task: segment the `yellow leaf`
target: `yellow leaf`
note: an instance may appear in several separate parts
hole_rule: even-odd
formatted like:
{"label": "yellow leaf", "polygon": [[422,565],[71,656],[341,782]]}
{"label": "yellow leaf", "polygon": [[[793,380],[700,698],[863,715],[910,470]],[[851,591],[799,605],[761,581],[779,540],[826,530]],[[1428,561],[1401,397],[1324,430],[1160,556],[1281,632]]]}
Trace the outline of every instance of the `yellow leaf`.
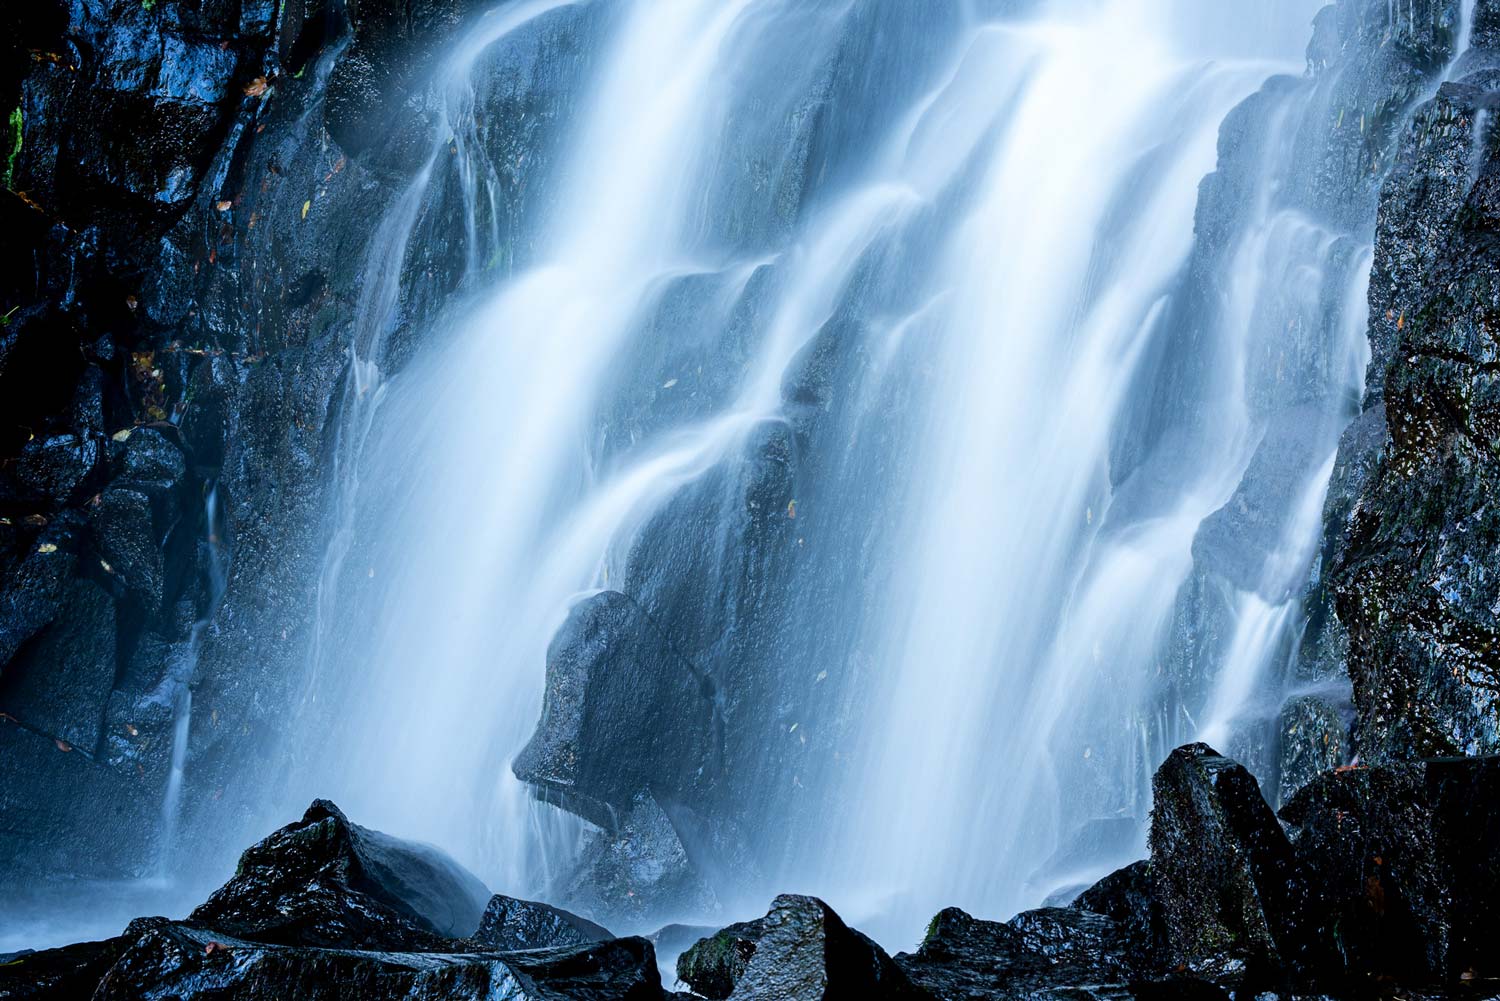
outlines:
{"label": "yellow leaf", "polygon": [[301,213],[301,217],[305,219],[310,209],[311,202],[308,200],[303,203]]}
{"label": "yellow leaf", "polygon": [[127,428],[116,432],[112,435],[112,439],[117,442],[125,442],[131,435],[133,429]]}
{"label": "yellow leaf", "polygon": [[797,503],[794,499],[789,502],[787,510],[788,518],[795,519],[797,515]]}
{"label": "yellow leaf", "polygon": [[39,545],[37,551],[38,553],[47,554],[54,553],[58,551],[57,545],[49,542]]}

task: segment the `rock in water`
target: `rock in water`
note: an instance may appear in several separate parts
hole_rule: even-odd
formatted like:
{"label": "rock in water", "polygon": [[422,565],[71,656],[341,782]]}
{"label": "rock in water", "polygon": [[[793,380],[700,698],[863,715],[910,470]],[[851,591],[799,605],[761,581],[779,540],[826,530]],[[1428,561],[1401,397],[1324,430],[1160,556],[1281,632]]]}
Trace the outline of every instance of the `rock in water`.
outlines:
{"label": "rock in water", "polygon": [[1153,806],[1150,839],[1153,894],[1162,908],[1170,959],[1196,973],[1229,973],[1246,961],[1263,969],[1302,959],[1307,942],[1300,932],[1304,888],[1289,841],[1264,798],[1254,777],[1242,766],[1198,742],[1173,751],[1153,777]]}
{"label": "rock in water", "polygon": [[242,854],[235,876],[192,913],[190,920],[240,938],[263,943],[364,949],[433,950],[450,946],[447,940],[468,936],[478,927],[490,894],[480,881],[435,847],[402,840],[352,824],[332,802],[315,800],[300,821],[280,829]]}
{"label": "rock in water", "polygon": [[585,945],[615,938],[607,929],[570,912],[543,903],[528,901],[497,894],[491,898],[484,912],[478,931],[468,941],[477,950],[513,950]]}
{"label": "rock in water", "polygon": [[661,630],[632,598],[618,592],[602,592],[577,605],[549,647],[542,715],[535,734],[514,761],[513,771],[542,797],[613,832],[646,789],[681,800],[706,777],[705,764],[711,757],[713,703],[710,682],[674,650]]}
{"label": "rock in water", "polygon": [[813,897],[785,894],[777,897],[766,917],[730,927],[697,943],[679,958],[678,976],[705,997],[752,1001],[838,1001],[842,999],[916,999],[925,997],[878,945],[859,932],[849,928],[828,905]]}

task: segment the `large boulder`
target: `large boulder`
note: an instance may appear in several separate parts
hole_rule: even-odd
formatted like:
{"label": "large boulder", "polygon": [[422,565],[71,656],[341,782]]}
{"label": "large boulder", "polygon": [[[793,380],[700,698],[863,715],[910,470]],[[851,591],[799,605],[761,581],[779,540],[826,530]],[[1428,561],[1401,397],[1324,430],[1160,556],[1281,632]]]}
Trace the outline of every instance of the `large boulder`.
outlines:
{"label": "large boulder", "polygon": [[246,940],[273,944],[384,950],[434,950],[451,947],[449,940],[472,935],[479,926],[490,894],[481,882],[436,848],[402,840],[351,823],[333,803],[315,800],[300,820],[281,829],[242,853],[236,875],[190,915],[191,922]]}
{"label": "large boulder", "polygon": [[1456,982],[1500,976],[1500,956],[1494,946],[1500,939],[1500,865],[1493,848],[1500,840],[1500,758],[1434,760],[1382,767],[1359,767],[1324,773],[1304,788],[1282,809],[1282,816],[1295,827],[1295,847],[1315,889],[1319,925],[1339,943],[1331,973],[1362,978],[1391,978],[1407,982]]}
{"label": "large boulder", "polygon": [[742,1001],[812,1001],[851,998],[871,999],[916,999],[924,996],[880,947],[863,934],[848,927],[826,903],[809,896],[785,894],[777,897],[766,917],[730,927],[697,943],[678,959],[678,976],[704,996]]}
{"label": "large boulder", "polygon": [[661,629],[631,597],[607,590],[579,603],[554,638],[548,652],[543,710],[536,732],[512,765],[516,776],[531,785],[538,795],[611,831],[618,827],[644,789],[664,789],[680,795],[711,778],[703,773],[713,747],[713,689],[711,681],[678,653]]}
{"label": "large boulder", "polygon": [[469,938],[469,944],[477,950],[509,950],[577,946],[608,940],[614,937],[607,929],[568,911],[542,903],[524,900],[497,894],[491,898],[484,912],[478,930]]}
{"label": "large boulder", "polygon": [[1175,749],[1153,777],[1154,801],[1150,833],[1152,893],[1161,906],[1168,952],[1173,965],[1208,974],[1225,974],[1247,963],[1267,969],[1303,960],[1306,942],[1302,932],[1305,887],[1291,845],[1250,772],[1201,742]]}

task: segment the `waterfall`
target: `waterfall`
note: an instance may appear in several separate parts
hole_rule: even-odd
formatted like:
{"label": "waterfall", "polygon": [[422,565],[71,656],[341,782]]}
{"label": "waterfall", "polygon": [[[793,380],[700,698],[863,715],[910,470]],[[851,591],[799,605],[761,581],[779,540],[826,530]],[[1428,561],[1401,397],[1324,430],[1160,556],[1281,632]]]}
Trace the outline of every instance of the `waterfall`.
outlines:
{"label": "waterfall", "polygon": [[[1047,861],[1082,823],[1123,818],[1139,849],[1150,771],[1175,741],[1202,736],[1231,743],[1260,698],[1273,697],[1316,543],[1333,450],[1362,388],[1368,236],[1298,202],[1298,130],[1319,97],[1299,58],[1316,2],[1204,4],[1180,0],[915,5],[794,0],[525,0],[482,16],[439,71],[432,153],[385,219],[370,257],[339,429],[330,532],[296,773],[275,816],[312,795],[331,796],[362,823],[443,844],[506,893],[542,893],[576,850],[582,822],[535,802],[508,769],[539,717],[548,643],[576,600],[608,587],[630,592],[719,687],[746,693],[725,749],[726,787],[761,873],[720,895],[727,908],[786,888],[814,891],[903,946],[941,905],[1002,917],[1048,892]],[[417,234],[445,203],[461,205],[464,282],[394,376],[386,358]],[[561,125],[535,151],[536,171],[501,162],[492,90],[568,32],[600,45],[548,83]],[[1229,584],[1226,641],[1208,650],[1196,690],[1167,677],[1173,624],[1192,580],[1211,571]],[[1242,131],[1251,169],[1214,202],[1219,131],[1234,108],[1282,72]],[[1257,520],[1222,546],[1216,525],[1243,509]]]}

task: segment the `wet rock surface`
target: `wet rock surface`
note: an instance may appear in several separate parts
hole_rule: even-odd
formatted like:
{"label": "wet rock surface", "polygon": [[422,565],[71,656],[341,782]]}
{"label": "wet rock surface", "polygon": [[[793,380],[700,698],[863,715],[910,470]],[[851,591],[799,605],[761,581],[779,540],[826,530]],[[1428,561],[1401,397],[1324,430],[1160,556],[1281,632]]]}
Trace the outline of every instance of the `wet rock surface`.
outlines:
{"label": "wet rock surface", "polygon": [[436,848],[400,840],[349,822],[333,803],[317,800],[298,822],[279,830],[242,854],[235,876],[192,913],[191,920],[246,939],[277,944],[392,950],[432,949],[442,941],[472,935],[486,916],[489,893],[482,883]]}
{"label": "wet rock surface", "polygon": [[279,830],[244,852],[237,874],[183,921],[141,917],[114,939],[7,957],[0,965],[0,998],[191,999],[363,998],[420,1001],[500,997],[541,1001],[650,1001],[664,997],[652,945],[644,938],[616,938],[584,919],[544,905],[495,896],[480,921],[486,891],[442,852],[350,823],[333,804],[319,800],[300,821]]}
{"label": "wet rock surface", "polygon": [[[1000,923],[950,908],[935,915],[916,951],[891,956],[815,897],[779,895],[765,916],[701,936],[677,958],[676,977],[699,997],[722,999],[890,998],[959,1001],[1266,997],[1485,998],[1500,992],[1500,963],[1495,952],[1500,865],[1491,849],[1500,833],[1500,759],[1434,759],[1388,766],[1341,768],[1316,775],[1276,817],[1243,767],[1200,744],[1179,748],[1159,769],[1150,857],[1106,876],[1066,908],[1042,907]],[[603,927],[560,908],[500,895],[485,900],[477,881],[436,850],[360,827],[320,800],[301,818],[245,851],[237,874],[183,922],[143,917],[114,939],[9,957],[0,966],[0,997],[191,998],[406,998],[657,999],[664,994],[651,940],[613,937]],[[679,940],[693,930],[671,927],[659,936]]]}
{"label": "wet rock surface", "polygon": [[583,945],[615,938],[607,929],[579,916],[544,903],[522,900],[498,894],[491,898],[485,909],[478,930],[468,939],[476,948],[503,950],[528,949]]}

